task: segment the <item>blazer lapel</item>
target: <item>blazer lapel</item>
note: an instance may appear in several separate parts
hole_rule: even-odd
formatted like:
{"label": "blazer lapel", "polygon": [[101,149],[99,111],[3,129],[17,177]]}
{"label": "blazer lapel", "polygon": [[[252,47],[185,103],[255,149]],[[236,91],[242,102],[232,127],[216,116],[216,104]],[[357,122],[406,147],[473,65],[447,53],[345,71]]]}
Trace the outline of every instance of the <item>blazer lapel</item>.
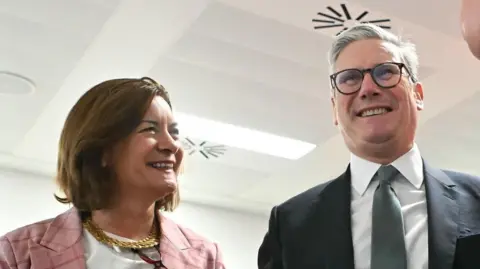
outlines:
{"label": "blazer lapel", "polygon": [[78,212],[74,207],[66,212],[56,217],[49,226],[41,240],[40,243],[35,243],[32,239],[29,244],[31,263],[31,268],[63,268],[68,263],[68,268],[77,269],[85,269],[84,251],[81,238],[82,232],[82,228],[80,218]]}
{"label": "blazer lapel", "polygon": [[458,220],[457,192],[455,189],[455,185],[447,175],[443,171],[431,167],[424,162],[424,173],[426,185],[426,190],[428,217],[429,257],[429,269],[451,269],[453,265],[456,242],[458,234],[458,230],[457,226]]}
{"label": "blazer lapel", "polygon": [[[322,191],[315,203],[309,222],[312,226],[305,230],[309,235],[311,242],[311,251],[316,254],[311,257],[319,257],[316,259],[323,259],[317,263],[325,268],[333,268],[354,269],[353,246],[352,241],[350,205],[351,199],[350,169],[348,168],[346,172],[336,179],[330,182]],[[319,253],[319,249],[324,251]]]}
{"label": "blazer lapel", "polygon": [[191,245],[185,236],[180,230],[177,224],[176,224],[171,220],[159,213],[161,222],[162,231],[162,235],[160,241],[160,250],[162,258],[163,265],[167,268],[183,268],[188,265],[193,266],[201,261],[192,260],[194,256],[188,255],[188,251],[191,249]]}

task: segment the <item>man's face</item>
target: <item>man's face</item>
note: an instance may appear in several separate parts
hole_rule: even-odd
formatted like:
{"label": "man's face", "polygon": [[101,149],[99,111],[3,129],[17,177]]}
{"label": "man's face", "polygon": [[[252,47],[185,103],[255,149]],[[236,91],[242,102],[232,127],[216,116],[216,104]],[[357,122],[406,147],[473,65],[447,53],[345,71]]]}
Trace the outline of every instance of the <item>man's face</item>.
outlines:
{"label": "man's face", "polygon": [[[423,92],[420,84],[411,82],[407,71],[403,68],[401,77],[397,76],[400,82],[393,87],[387,89],[381,87],[374,82],[370,73],[365,73],[363,81],[357,86],[361,89],[354,94],[346,95],[336,91],[332,99],[334,122],[339,127],[347,145],[353,153],[361,156],[372,154],[364,151],[374,145],[389,145],[393,142],[409,147],[413,143],[417,122],[417,110],[423,109]],[[337,59],[335,72],[351,68],[365,69],[372,68],[380,64],[388,62],[401,62],[395,46],[387,42],[375,39],[368,39],[353,42],[342,51]]]}

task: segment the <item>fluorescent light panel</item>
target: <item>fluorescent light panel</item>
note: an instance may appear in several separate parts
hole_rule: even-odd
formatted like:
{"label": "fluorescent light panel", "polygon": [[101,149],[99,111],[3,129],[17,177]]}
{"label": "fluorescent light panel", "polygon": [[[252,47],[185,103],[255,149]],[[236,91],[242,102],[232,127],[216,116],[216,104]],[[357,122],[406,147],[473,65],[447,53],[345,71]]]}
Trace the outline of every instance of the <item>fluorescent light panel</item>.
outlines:
{"label": "fluorescent light panel", "polygon": [[222,144],[227,146],[234,147],[255,152],[293,160],[299,159],[314,149],[316,145],[302,141],[241,127],[230,124],[223,123],[177,112],[176,111],[175,115],[182,133],[194,138],[206,140],[210,142]]}

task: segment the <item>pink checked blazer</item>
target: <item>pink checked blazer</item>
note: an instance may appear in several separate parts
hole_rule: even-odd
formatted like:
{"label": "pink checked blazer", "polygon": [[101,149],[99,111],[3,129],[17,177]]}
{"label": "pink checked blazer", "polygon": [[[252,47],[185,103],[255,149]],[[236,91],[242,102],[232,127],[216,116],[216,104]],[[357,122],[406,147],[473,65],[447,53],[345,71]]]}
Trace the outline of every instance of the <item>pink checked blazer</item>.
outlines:
{"label": "pink checked blazer", "polygon": [[[43,221],[20,228],[0,237],[0,269],[86,269],[83,245],[83,230],[78,212],[74,207],[53,219]],[[162,235],[160,249],[164,265],[169,269],[225,269],[220,251],[217,245],[196,234],[190,230],[182,227],[160,214],[161,218]]]}

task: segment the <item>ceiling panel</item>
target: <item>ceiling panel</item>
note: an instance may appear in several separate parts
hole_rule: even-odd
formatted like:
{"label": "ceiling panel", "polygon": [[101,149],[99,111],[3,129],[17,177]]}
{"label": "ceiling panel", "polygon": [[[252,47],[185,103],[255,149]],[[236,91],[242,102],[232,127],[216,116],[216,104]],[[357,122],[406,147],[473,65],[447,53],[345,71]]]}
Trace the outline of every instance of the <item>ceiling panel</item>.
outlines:
{"label": "ceiling panel", "polygon": [[106,18],[108,18],[118,4],[120,0],[94,0],[74,1],[52,0],[33,1],[29,0],[1,0],[0,11],[1,17],[8,15],[17,17],[19,19],[39,24],[60,30],[75,36],[74,40],[90,39],[94,37],[97,31],[99,31]]}
{"label": "ceiling panel", "polygon": [[[162,58],[150,74],[164,84],[171,93],[176,109],[185,113],[190,113],[216,120],[292,138],[315,143],[323,141],[332,135],[334,130],[331,121],[331,114],[330,101],[324,98],[329,96],[328,89],[318,89],[315,95],[319,98],[309,98],[294,92],[276,88],[242,77],[232,75],[221,72],[219,64],[212,69],[167,58]],[[298,109],[300,104],[303,109]]]}
{"label": "ceiling panel", "polygon": [[325,61],[331,38],[324,35],[319,35],[313,31],[300,28],[293,25],[284,23],[274,19],[264,17],[227,5],[218,2],[214,2],[205,10],[190,30],[195,33],[217,39],[221,41],[256,50],[266,54],[271,55],[304,65],[311,66],[325,71],[326,65]]}
{"label": "ceiling panel", "polygon": [[480,170],[478,167],[478,155],[480,151],[480,116],[478,109],[480,102],[480,93],[477,93],[469,98],[447,110],[439,114],[426,122],[420,127],[417,140],[423,153],[428,159],[440,165],[458,169],[463,168],[473,171],[480,175]]}
{"label": "ceiling panel", "polygon": [[400,18],[403,20],[431,29],[456,38],[460,38],[460,21],[459,17],[460,11],[460,5],[461,1],[448,1],[426,0],[419,1],[413,0],[402,0],[404,1],[386,0],[381,1],[373,0],[352,0],[350,2],[369,7],[373,10],[379,11],[385,14],[389,14]]}
{"label": "ceiling panel", "polygon": [[266,173],[230,165],[195,158],[186,160],[185,174],[181,177],[180,181],[183,187],[200,192],[206,192],[222,196],[229,195],[235,195],[249,189],[256,184],[260,182],[268,176]]}
{"label": "ceiling panel", "polygon": [[[89,14],[90,21],[82,27],[81,33],[75,30],[74,22],[65,20],[61,27],[51,21],[40,23],[34,20],[21,18],[29,11],[21,12],[22,2],[0,6],[5,9],[9,8],[9,13],[0,13],[0,35],[4,37],[3,42],[0,43],[0,70],[17,73],[30,79],[34,82],[36,89],[33,95],[20,96],[10,95],[2,95],[0,99],[0,107],[9,113],[0,113],[0,125],[5,126],[15,126],[15,128],[8,128],[2,129],[2,139],[8,143],[0,143],[0,150],[11,151],[21,142],[25,134],[32,126],[43,109],[57,92],[64,80],[82,57],[85,51],[109,16],[109,11],[105,9]],[[71,31],[66,30],[70,23]],[[65,12],[59,8],[57,12]],[[38,16],[43,12],[39,10]]]}
{"label": "ceiling panel", "polygon": [[178,42],[167,54],[169,57],[208,68],[217,70],[234,75],[254,80],[270,86],[286,90],[289,90],[309,96],[315,96],[319,87],[329,84],[321,77],[325,72],[326,68],[314,68],[266,54],[260,51],[238,46],[236,44],[223,42],[222,41],[197,34],[191,32],[183,36]]}

